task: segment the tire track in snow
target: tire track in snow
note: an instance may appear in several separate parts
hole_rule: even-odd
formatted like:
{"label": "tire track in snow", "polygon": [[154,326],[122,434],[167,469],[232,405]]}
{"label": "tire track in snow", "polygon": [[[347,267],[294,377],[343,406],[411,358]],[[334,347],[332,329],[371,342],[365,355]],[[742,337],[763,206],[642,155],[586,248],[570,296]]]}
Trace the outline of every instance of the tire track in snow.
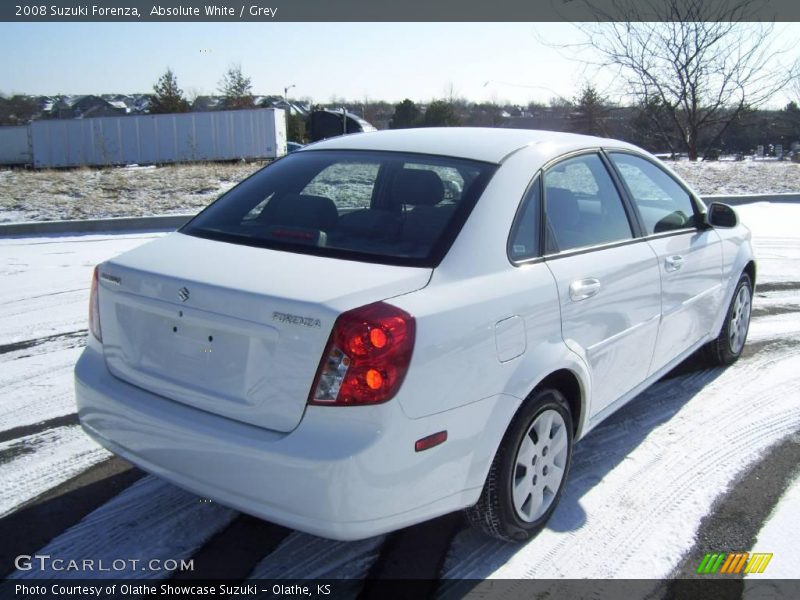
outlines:
{"label": "tire track in snow", "polygon": [[66,426],[78,425],[79,423],[77,412],[68,414],[43,421],[30,425],[22,426],[0,432],[0,444],[53,429]]}
{"label": "tire track in snow", "polygon": [[670,576],[682,578],[703,578],[695,571],[706,552],[716,552],[720,549],[760,550],[755,544],[763,524],[783,495],[800,473],[800,430],[770,447],[757,462],[750,466],[738,477],[729,491],[716,501],[709,514],[702,519],[695,544],[684,556],[682,561]]}
{"label": "tire track in snow", "polygon": [[81,348],[64,348],[45,354],[22,358],[17,360],[0,362],[0,427],[0,431],[31,425],[50,419],[75,412],[73,368],[81,352]]}
{"label": "tire track in snow", "polygon": [[59,349],[84,347],[88,333],[87,327],[75,330],[14,342],[4,344],[0,344],[0,355],[9,354],[17,354],[27,350],[41,346],[46,346],[40,351],[31,352],[17,356],[5,357],[6,360],[16,360],[50,352]]}
{"label": "tire track in snow", "polygon": [[111,454],[88,438],[79,426],[69,426],[54,429],[20,438],[0,444],[0,456],[5,455],[7,460],[0,462],[0,480],[3,484],[0,488],[0,518],[50,489],[74,477],[95,464],[108,458]]}
{"label": "tire track in snow", "polygon": [[0,306],[5,306],[22,303],[29,304],[35,300],[40,300],[46,298],[53,299],[53,303],[49,306],[61,306],[63,303],[63,299],[53,297],[65,294],[79,293],[83,294],[88,291],[88,285],[80,288],[51,292],[42,294],[25,296],[0,302]]}
{"label": "tire track in snow", "polygon": [[146,476],[51,541],[36,553],[64,559],[90,558],[110,566],[114,560],[125,560],[125,569],[105,571],[15,571],[9,579],[145,579],[161,579],[169,577],[172,573],[163,570],[153,571],[146,569],[151,560],[176,560],[187,559],[218,531],[227,526],[236,515],[236,511],[202,499],[153,476]]}

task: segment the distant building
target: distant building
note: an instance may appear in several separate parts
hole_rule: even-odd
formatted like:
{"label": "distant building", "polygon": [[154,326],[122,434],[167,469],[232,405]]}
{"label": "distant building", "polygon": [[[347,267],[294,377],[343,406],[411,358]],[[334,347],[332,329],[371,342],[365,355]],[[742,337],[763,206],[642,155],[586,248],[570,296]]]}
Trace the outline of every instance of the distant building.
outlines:
{"label": "distant building", "polygon": [[201,112],[216,110],[220,108],[221,101],[221,97],[200,95],[202,96],[197,96],[192,104],[192,111]]}
{"label": "distant building", "polygon": [[59,98],[53,103],[48,116],[52,118],[61,119],[67,119],[97,117],[118,116],[124,115],[128,113],[127,106],[123,103],[116,102],[113,104],[99,96],[91,95],[86,95],[82,96],[64,96]]}

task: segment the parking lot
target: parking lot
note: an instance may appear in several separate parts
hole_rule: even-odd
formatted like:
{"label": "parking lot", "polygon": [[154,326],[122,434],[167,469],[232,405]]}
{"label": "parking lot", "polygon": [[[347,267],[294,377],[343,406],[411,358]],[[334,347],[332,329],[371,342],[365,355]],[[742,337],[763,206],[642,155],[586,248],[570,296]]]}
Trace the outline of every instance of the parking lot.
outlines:
{"label": "parking lot", "polygon": [[[327,541],[244,516],[129,467],[87,438],[76,421],[71,370],[85,342],[89,282],[93,265],[164,234],[160,232],[0,239],[0,386],[0,534],[7,540],[0,565],[5,575],[14,571],[13,556],[30,553],[114,559],[195,559],[196,570],[209,577],[252,578],[340,578],[353,580],[355,594],[363,577],[422,577],[454,581],[440,585],[440,593],[461,594],[454,580],[493,578],[663,578],[680,572],[703,547],[697,533],[739,481],[776,443],[800,442],[800,256],[800,205],[760,203],[737,208],[743,221],[753,229],[759,272],[749,341],[741,360],[729,369],[711,369],[691,359],[601,425],[577,445],[571,475],[560,504],[546,530],[527,545],[512,545],[485,538],[467,528],[457,514],[389,535],[351,543]],[[166,571],[131,569],[97,576],[143,578],[186,577]],[[777,480],[789,480],[788,466],[778,462],[766,472]],[[14,572],[14,577],[70,576],[30,570]],[[752,499],[768,512],[778,497]],[[705,541],[732,550],[736,540]],[[780,569],[782,557],[777,553],[770,568]]]}

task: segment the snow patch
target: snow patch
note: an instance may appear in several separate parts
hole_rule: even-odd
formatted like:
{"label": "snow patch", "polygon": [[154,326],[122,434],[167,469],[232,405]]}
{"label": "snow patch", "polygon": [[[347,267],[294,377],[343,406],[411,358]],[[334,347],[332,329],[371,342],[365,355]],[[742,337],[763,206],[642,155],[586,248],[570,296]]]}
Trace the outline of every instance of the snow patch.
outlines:
{"label": "snow patch", "polygon": [[109,452],[99,446],[85,435],[79,426],[69,426],[54,429],[6,442],[0,444],[0,481],[4,482],[0,488],[0,518],[50,489],[68,480],[110,456]]}
{"label": "snow patch", "polygon": [[[798,542],[800,536],[800,475],[793,480],[785,494],[780,500],[758,534],[751,552],[773,553],[773,556],[766,569],[764,574],[746,574],[747,579],[755,581],[759,579],[763,579],[767,576],[772,579],[800,579],[800,546]],[[796,437],[794,443],[800,443],[800,439]]]}

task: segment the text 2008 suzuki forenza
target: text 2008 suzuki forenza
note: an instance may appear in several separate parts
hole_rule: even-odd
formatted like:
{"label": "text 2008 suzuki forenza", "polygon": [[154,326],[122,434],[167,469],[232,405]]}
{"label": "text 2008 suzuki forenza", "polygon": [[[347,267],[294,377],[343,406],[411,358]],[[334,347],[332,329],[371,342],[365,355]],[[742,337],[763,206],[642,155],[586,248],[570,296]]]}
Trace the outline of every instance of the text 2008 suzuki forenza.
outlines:
{"label": "text 2008 suzuki forenza", "polygon": [[555,507],[569,471],[573,442],[701,346],[720,365],[734,361],[742,351],[748,328],[755,273],[749,232],[726,205],[704,206],[679,178],[646,152],[618,141],[552,132],[462,128],[376,132],[327,140],[292,154],[253,174],[177,231],[97,266],[92,286],[89,342],[75,369],[80,422],[93,439],[143,469],[220,503],[306,532],[343,540],[375,535],[460,509],[488,533],[506,539],[527,539],[543,526]]}

